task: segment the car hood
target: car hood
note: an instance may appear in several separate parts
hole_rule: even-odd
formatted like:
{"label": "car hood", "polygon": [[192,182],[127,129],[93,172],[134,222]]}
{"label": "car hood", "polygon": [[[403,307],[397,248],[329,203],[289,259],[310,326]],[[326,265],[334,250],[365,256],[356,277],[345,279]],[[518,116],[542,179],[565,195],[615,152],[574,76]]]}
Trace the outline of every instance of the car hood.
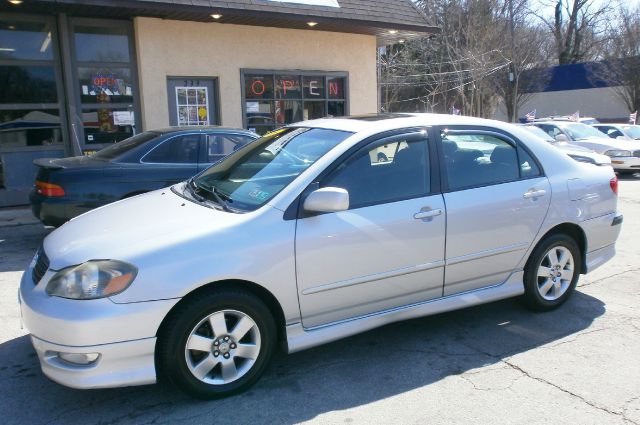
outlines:
{"label": "car hood", "polygon": [[619,150],[629,150],[631,151],[640,150],[640,144],[637,142],[629,140],[623,140],[608,138],[599,138],[579,140],[574,141],[573,143],[590,148],[599,153],[602,153],[608,150],[614,149]]}
{"label": "car hood", "polygon": [[246,220],[249,214],[237,214],[224,212],[195,203],[179,196],[168,188],[137,196],[113,203],[88,212],[71,220],[50,234],[44,241],[44,249],[50,261],[50,269],[57,270],[93,259],[115,259],[135,263],[138,257],[147,256],[155,250],[165,249],[178,246],[189,240],[205,237],[213,232],[217,232]]}

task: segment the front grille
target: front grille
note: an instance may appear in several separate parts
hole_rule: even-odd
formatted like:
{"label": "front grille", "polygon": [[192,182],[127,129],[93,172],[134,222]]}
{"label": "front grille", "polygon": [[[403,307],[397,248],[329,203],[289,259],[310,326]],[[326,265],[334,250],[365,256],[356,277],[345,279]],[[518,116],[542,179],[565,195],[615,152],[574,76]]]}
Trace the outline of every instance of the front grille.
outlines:
{"label": "front grille", "polygon": [[32,275],[33,282],[37,285],[47,271],[49,267],[49,260],[44,251],[43,247],[39,247],[37,254],[37,260],[33,270]]}

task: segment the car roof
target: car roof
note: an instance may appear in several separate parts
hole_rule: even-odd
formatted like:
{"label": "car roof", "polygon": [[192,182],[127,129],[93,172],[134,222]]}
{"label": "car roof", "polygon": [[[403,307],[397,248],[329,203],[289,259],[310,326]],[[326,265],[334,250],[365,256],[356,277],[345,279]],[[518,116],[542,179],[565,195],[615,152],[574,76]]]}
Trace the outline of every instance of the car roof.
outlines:
{"label": "car roof", "polygon": [[209,132],[213,131],[218,132],[237,132],[247,134],[255,134],[249,130],[238,128],[226,127],[210,125],[211,126],[175,126],[149,130],[150,132],[154,132],[160,134],[168,134],[182,132]]}
{"label": "car roof", "polygon": [[377,114],[361,115],[319,119],[296,123],[291,125],[294,127],[304,127],[323,128],[357,133],[363,131],[384,131],[386,128],[390,130],[399,128],[429,126],[438,125],[467,125],[490,126],[503,129],[505,125],[512,125],[500,121],[464,116],[444,114],[420,113],[400,113],[390,114],[386,114]]}

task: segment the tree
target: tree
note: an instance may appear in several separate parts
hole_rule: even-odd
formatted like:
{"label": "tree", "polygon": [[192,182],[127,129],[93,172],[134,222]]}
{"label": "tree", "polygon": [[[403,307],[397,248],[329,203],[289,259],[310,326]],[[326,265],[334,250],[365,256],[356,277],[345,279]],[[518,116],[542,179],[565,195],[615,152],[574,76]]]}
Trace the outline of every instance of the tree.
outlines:
{"label": "tree", "polygon": [[616,93],[625,103],[631,112],[640,110],[640,5],[631,8],[620,2],[615,19],[609,27],[609,36],[603,53],[604,61],[600,72],[596,73],[597,77],[607,82],[614,89]]}
{"label": "tree", "polygon": [[537,14],[553,36],[558,64],[563,65],[583,62],[597,58],[602,44],[605,40],[606,24],[611,10],[609,6],[605,4],[600,5],[594,0],[549,0],[552,2],[542,3],[548,7],[555,3],[553,17]]}

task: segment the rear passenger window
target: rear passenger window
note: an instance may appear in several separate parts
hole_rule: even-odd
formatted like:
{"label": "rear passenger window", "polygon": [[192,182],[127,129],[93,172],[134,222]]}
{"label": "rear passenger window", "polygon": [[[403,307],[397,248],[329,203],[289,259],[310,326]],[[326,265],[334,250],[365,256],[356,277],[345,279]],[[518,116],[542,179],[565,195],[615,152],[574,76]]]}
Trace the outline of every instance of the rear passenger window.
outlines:
{"label": "rear passenger window", "polygon": [[196,164],[198,161],[198,154],[200,138],[200,134],[193,134],[174,137],[163,142],[147,154],[142,161],[146,163],[181,163]]}
{"label": "rear passenger window", "polygon": [[541,172],[538,166],[531,156],[523,149],[519,147],[518,153],[521,177],[524,178],[536,177],[541,175]]}
{"label": "rear passenger window", "polygon": [[413,135],[373,143],[359,151],[336,168],[322,183],[321,187],[337,187],[346,189],[349,193],[351,209],[378,204],[425,196],[430,192],[429,158],[425,135]]}
{"label": "rear passenger window", "polygon": [[520,170],[524,167],[528,172],[532,172],[533,168],[537,168],[530,157],[522,163],[518,160],[517,148],[506,141],[493,136],[482,134],[448,134],[443,131],[442,136],[446,169],[449,188],[455,190],[464,188],[494,184],[518,180],[520,176]]}

